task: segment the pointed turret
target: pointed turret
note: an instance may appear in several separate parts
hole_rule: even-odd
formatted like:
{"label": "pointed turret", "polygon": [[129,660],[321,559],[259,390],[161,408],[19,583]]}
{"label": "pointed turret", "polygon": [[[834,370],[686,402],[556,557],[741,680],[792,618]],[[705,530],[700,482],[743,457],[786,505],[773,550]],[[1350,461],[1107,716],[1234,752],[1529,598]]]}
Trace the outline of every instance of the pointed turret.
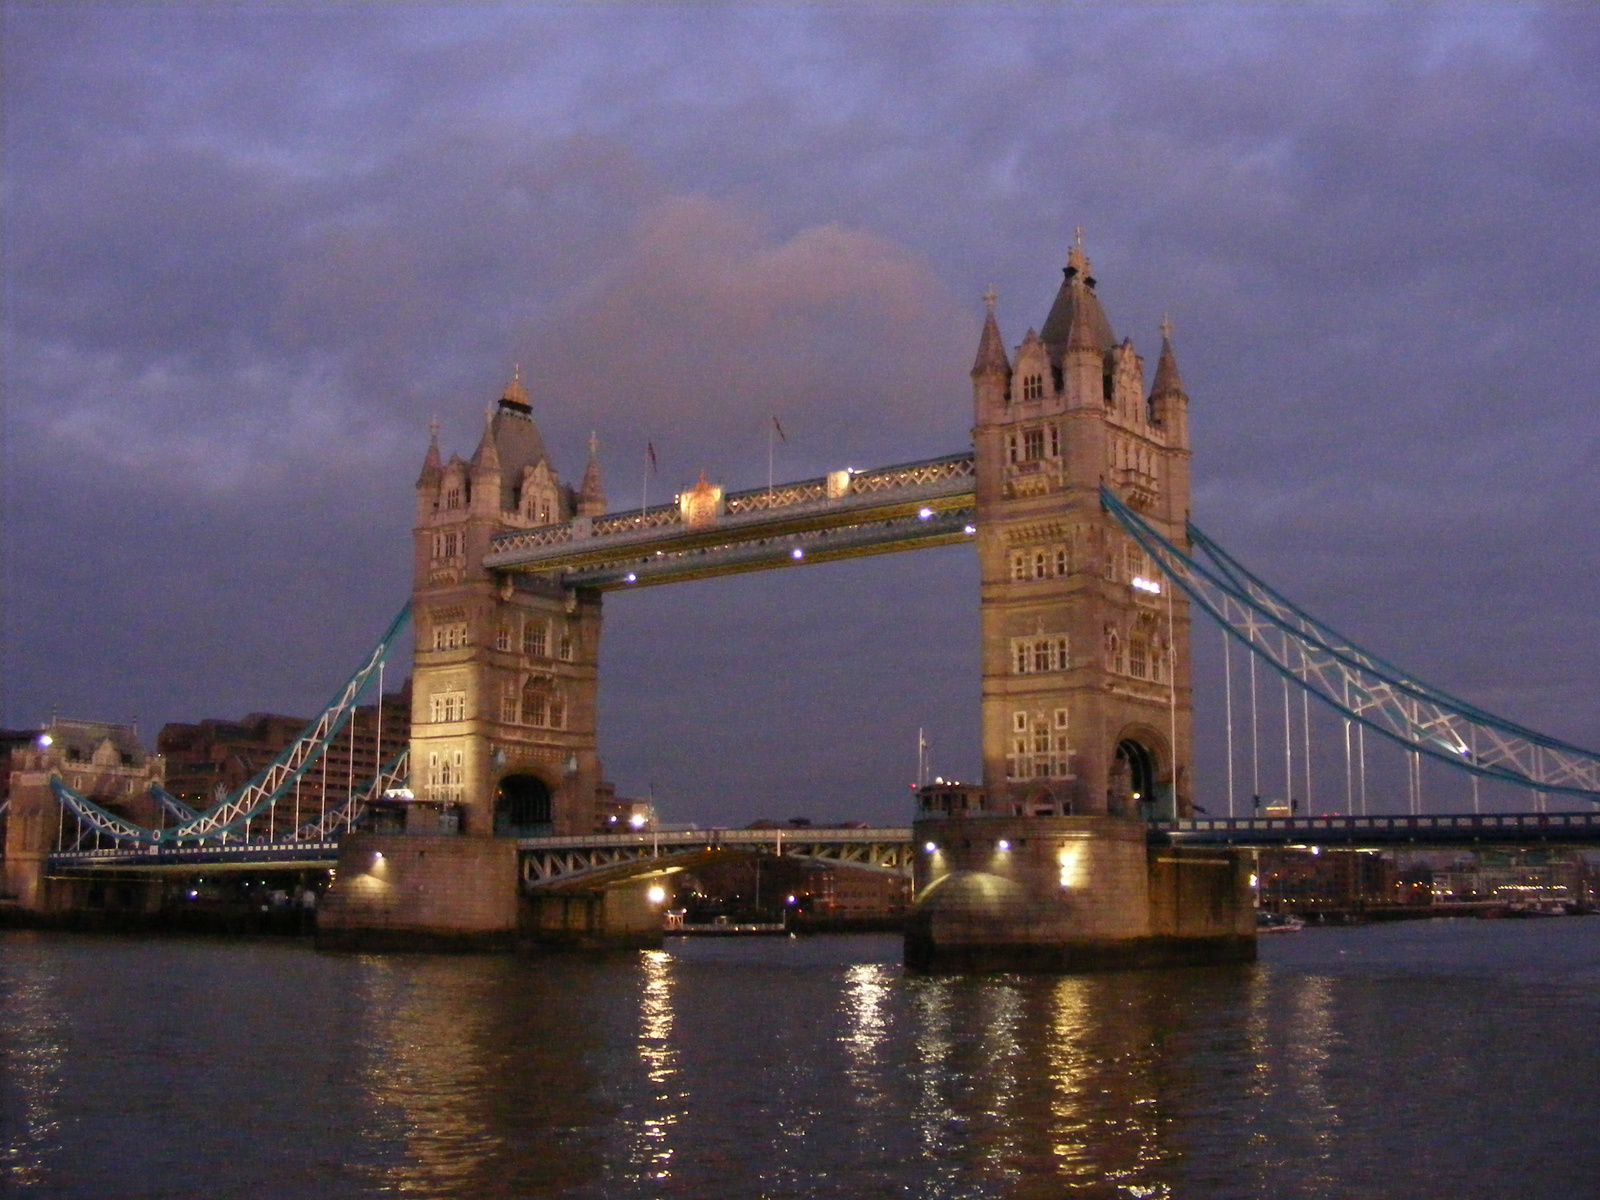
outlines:
{"label": "pointed turret", "polygon": [[1073,246],[1059,291],[1042,330],[1042,337],[1050,351],[1053,364],[1059,367],[1065,354],[1073,350],[1085,350],[1106,353],[1115,343],[1110,323],[1095,292],[1095,281],[1090,273],[1091,266],[1082,248],[1081,239]]}
{"label": "pointed turret", "polygon": [[1151,393],[1152,399],[1162,396],[1172,394],[1186,395],[1176,361],[1170,337],[1173,327],[1170,320],[1164,319],[1161,326],[1162,340],[1162,347]]}
{"label": "pointed turret", "polygon": [[997,322],[996,311],[997,294],[991,287],[985,294],[986,315],[978,349],[970,374],[974,380],[990,375],[1010,376],[1011,367]]}
{"label": "pointed turret", "polygon": [[435,418],[429,423],[430,440],[417,486],[436,485],[444,470],[438,436],[440,425]]}
{"label": "pointed turret", "polygon": [[579,493],[577,508],[578,514],[584,516],[594,516],[603,515],[606,510],[606,501],[598,458],[599,443],[596,435],[591,433],[588,462]]}
{"label": "pointed turret", "polygon": [[499,471],[501,466],[496,430],[495,412],[492,407],[485,410],[485,428],[477,448],[471,460],[471,465],[477,470]]}
{"label": "pointed turret", "polygon": [[1169,319],[1164,318],[1160,327],[1162,335],[1162,348],[1148,403],[1150,420],[1166,430],[1169,444],[1181,447],[1188,446],[1187,409],[1189,399],[1180,375],[1171,338],[1173,326]]}
{"label": "pointed turret", "polygon": [[991,286],[984,294],[986,313],[978,349],[970,375],[973,382],[975,418],[978,425],[1001,419],[1009,399],[1012,370],[998,325],[996,313],[997,294]]}

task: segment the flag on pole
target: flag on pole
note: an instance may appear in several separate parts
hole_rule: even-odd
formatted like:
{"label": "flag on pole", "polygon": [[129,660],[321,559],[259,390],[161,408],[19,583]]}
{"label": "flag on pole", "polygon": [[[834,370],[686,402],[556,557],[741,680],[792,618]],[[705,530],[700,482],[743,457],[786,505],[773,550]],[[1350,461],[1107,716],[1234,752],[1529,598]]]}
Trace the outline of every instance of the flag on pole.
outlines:
{"label": "flag on pole", "polygon": [[658,469],[657,456],[652,442],[647,442],[647,460],[651,471],[655,473]]}
{"label": "flag on pole", "polygon": [[783,442],[787,442],[786,434],[778,418],[774,414],[771,419],[777,436]]}

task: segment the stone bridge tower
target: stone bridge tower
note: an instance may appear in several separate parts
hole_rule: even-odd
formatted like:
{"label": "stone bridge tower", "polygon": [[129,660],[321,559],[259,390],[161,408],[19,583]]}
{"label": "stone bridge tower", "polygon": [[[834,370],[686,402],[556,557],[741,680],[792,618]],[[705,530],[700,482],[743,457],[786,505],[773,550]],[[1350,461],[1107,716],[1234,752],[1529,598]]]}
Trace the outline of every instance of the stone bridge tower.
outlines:
{"label": "stone bridge tower", "polygon": [[991,297],[974,367],[977,539],[980,558],[984,780],[982,811],[945,816],[929,811],[914,824],[917,899],[906,929],[905,960],[912,968],[944,970],[1074,970],[1240,960],[1254,956],[1254,916],[1245,857],[1227,852],[1194,853],[1151,838],[1148,821],[1190,813],[1192,736],[1188,607],[1101,504],[1101,487],[1108,486],[1170,539],[1182,544],[1191,493],[1187,404],[1167,326],[1152,387],[1145,391],[1143,362],[1130,340],[1116,341],[1081,246],[1075,246],[1042,331],[1029,330],[1012,355],[1005,349]]}
{"label": "stone bridge tower", "polygon": [[1174,541],[1182,542],[1191,498],[1187,404],[1166,325],[1153,387],[1146,393],[1143,360],[1130,340],[1116,341],[1081,246],[1075,246],[1042,332],[1029,329],[1012,357],[1006,353],[991,297],[973,370],[982,625],[982,719],[986,808],[1016,816],[1169,816],[1190,810],[1192,735],[1188,607],[1100,503],[1100,487],[1106,483]]}
{"label": "stone bridge tower", "polygon": [[416,645],[410,770],[418,817],[430,822],[437,813],[441,832],[510,836],[588,831],[601,769],[596,750],[596,702],[601,603],[599,592],[566,590],[548,577],[498,575],[481,566],[491,538],[501,532],[555,523],[606,511],[594,441],[586,473],[577,490],[562,483],[547,454],[521,379],[515,376],[496,405],[487,410],[485,430],[471,459],[442,461],[435,429],[417,485],[414,610]]}

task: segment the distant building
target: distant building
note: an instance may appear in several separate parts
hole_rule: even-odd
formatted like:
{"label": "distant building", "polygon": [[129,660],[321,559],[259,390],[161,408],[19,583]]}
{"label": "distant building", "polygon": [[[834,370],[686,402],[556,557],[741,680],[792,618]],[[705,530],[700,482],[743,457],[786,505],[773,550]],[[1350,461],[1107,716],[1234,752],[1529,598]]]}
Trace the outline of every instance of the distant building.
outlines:
{"label": "distant building", "polygon": [[83,834],[77,822],[63,812],[50,783],[53,776],[110,813],[146,827],[159,824],[159,806],[149,789],[163,778],[162,761],[145,750],[133,725],[56,717],[24,743],[8,738],[10,748],[4,860],[4,898],[30,910],[69,906],[67,883],[45,879],[45,860],[54,850],[94,847],[96,835]]}
{"label": "distant building", "polygon": [[1373,906],[1396,903],[1392,865],[1380,854],[1364,851],[1322,849],[1316,852],[1309,850],[1272,849],[1259,851],[1257,869],[1259,905],[1264,910],[1310,916],[1333,914],[1358,913]]}
{"label": "distant building", "polygon": [[808,871],[805,886],[810,899],[805,908],[807,916],[817,918],[870,921],[889,921],[904,918],[911,902],[911,880],[901,875],[852,867],[816,864]]}
{"label": "distant building", "polygon": [[[208,718],[192,724],[168,724],[158,733],[157,746],[166,763],[166,789],[196,808],[204,808],[245,785],[297,739],[311,721],[307,718],[254,712],[240,720]],[[327,805],[342,804],[354,789],[360,789],[410,744],[411,694],[409,679],[400,691],[384,695],[380,722],[378,703],[360,706],[317,763],[309,768],[287,802],[262,820],[279,826],[312,819]],[[268,829],[252,829],[252,834],[268,833]]]}

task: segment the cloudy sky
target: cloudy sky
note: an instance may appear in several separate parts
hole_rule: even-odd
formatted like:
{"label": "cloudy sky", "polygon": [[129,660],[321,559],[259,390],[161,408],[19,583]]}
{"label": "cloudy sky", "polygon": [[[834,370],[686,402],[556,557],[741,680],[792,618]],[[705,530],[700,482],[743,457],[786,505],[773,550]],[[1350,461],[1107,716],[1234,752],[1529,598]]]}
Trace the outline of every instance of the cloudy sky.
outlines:
{"label": "cloudy sky", "polygon": [[[519,362],[559,469],[574,478],[596,430],[614,505],[638,502],[645,439],[661,453],[657,500],[705,471],[734,488],[765,480],[767,414],[781,415],[780,476],[914,459],[964,447],[982,289],[995,285],[1009,342],[1043,320],[1075,227],[1081,225],[1113,325],[1151,355],[1169,312],[1193,404],[1197,522],[1292,597],[1423,677],[1562,738],[1600,745],[1600,17],[1588,6],[1263,5],[975,6],[10,4],[4,6],[4,723],[18,727],[60,714],[138,720],[149,742],[164,721],[319,708],[407,595],[413,482],[435,414],[448,452],[470,453],[484,409]],[[918,725],[929,728],[939,770],[972,776],[977,764],[975,567],[968,549],[947,549],[608,597],[601,750],[625,793],[653,788],[669,819],[742,822],[760,815],[904,820]],[[1214,653],[1200,665],[1205,799],[1221,786]]]}

